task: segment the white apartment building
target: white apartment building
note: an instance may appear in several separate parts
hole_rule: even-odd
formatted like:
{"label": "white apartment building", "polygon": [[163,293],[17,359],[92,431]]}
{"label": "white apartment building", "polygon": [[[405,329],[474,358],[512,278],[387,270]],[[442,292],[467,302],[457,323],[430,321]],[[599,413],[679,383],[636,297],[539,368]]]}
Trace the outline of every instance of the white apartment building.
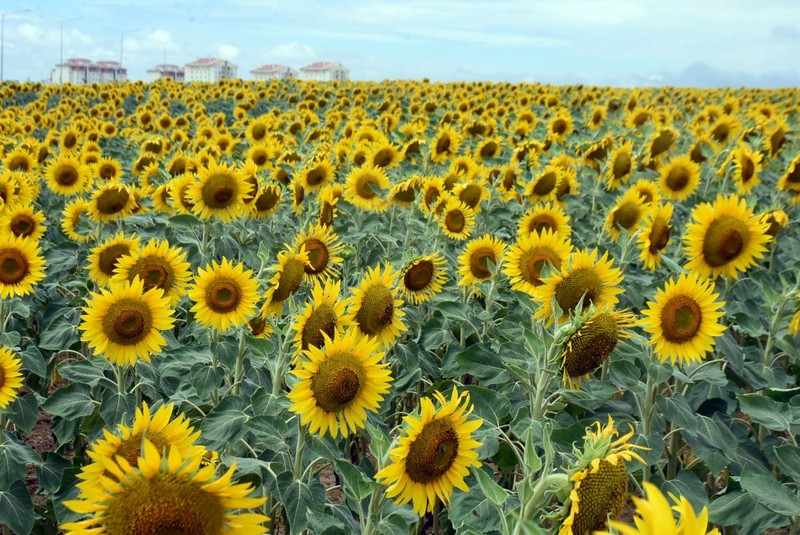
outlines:
{"label": "white apartment building", "polygon": [[250,71],[251,76],[253,80],[259,81],[280,80],[293,78],[297,78],[298,74],[296,70],[284,65],[270,64],[266,64]]}
{"label": "white apartment building", "polygon": [[205,57],[196,60],[185,65],[184,78],[185,82],[215,82],[222,79],[237,78],[238,66],[224,59]]}
{"label": "white apartment building", "polygon": [[61,64],[57,64],[52,70],[48,81],[53,84],[61,84],[66,83],[77,84],[110,83],[127,81],[127,69],[121,66],[119,62],[113,61],[99,61],[95,63],[88,59],[82,58],[71,58]]}
{"label": "white apartment building", "polygon": [[153,82],[160,79],[169,79],[180,82],[184,81],[185,74],[184,69],[177,65],[173,64],[160,64],[146,71],[146,82]]}
{"label": "white apartment building", "polygon": [[300,78],[305,80],[328,81],[339,81],[348,80],[350,71],[340,63],[336,62],[315,62],[300,68]]}

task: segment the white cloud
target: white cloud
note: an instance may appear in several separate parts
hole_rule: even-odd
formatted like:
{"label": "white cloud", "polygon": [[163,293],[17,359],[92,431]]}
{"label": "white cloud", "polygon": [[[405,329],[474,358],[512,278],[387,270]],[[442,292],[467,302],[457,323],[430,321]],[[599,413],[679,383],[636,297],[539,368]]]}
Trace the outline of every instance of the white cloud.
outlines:
{"label": "white cloud", "polygon": [[295,64],[311,60],[317,58],[317,53],[312,46],[300,44],[295,42],[278,45],[267,50],[266,55],[263,59],[265,63],[280,63]]}
{"label": "white cloud", "polygon": [[227,59],[233,60],[240,54],[240,50],[236,47],[231,45],[224,44],[219,46],[217,50],[220,57]]}

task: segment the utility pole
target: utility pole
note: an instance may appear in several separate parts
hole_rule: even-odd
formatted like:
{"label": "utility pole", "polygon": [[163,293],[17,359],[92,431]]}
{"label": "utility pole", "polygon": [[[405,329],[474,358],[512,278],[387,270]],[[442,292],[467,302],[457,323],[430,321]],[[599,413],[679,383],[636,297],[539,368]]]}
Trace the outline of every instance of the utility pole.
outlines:
{"label": "utility pole", "polygon": [[[65,19],[56,19],[44,16],[40,16],[41,18],[55,22],[59,22],[60,32],[60,44],[59,67],[59,84],[62,85],[63,83],[63,30],[64,24],[68,22],[72,22],[84,18],[82,16]],[[85,80],[89,73],[87,72],[84,76]]]}
{"label": "utility pole", "polygon": [[117,81],[119,72],[120,72],[123,66],[124,37],[125,34],[135,32],[140,30],[137,29],[120,30],[116,28],[108,27],[103,27],[107,30],[119,33],[120,35],[119,67],[114,76],[114,80]]}
{"label": "utility pole", "polygon": [[10,12],[6,12],[0,13],[0,83],[2,83],[4,79],[4,23],[6,15],[22,14],[30,11],[30,9],[26,9],[18,11]]}

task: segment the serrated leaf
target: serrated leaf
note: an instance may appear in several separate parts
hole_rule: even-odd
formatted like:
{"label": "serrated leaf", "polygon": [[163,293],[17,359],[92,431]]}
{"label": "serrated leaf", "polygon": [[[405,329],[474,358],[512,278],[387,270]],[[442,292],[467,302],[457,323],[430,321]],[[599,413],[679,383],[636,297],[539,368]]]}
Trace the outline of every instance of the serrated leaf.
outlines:
{"label": "serrated leaf", "polygon": [[298,481],[292,481],[289,485],[281,489],[281,501],[284,507],[289,524],[292,533],[302,533],[308,526],[308,512],[317,510],[323,507],[326,499],[325,494],[325,489],[319,481],[313,481],[309,483]]}
{"label": "serrated leaf", "polygon": [[129,418],[133,416],[136,410],[136,402],[134,396],[127,395],[112,391],[107,391],[103,397],[100,407],[100,414],[107,427],[110,428],[119,423],[123,422],[123,418],[127,415]]}
{"label": "serrated leaf", "polygon": [[57,416],[70,420],[76,420],[89,415],[94,411],[95,406],[98,402],[92,399],[89,395],[89,389],[84,385],[72,384],[66,387],[63,387],[55,391],[42,405],[42,409],[51,414]]}
{"label": "serrated leaf", "polygon": [[354,501],[359,502],[374,492],[372,483],[360,469],[352,464],[344,460],[337,460],[335,463],[336,470],[342,478],[345,493]]}
{"label": "serrated leaf", "polygon": [[58,366],[57,370],[61,376],[72,382],[86,385],[92,387],[96,386],[105,376],[102,370],[91,361],[83,361],[69,362]]}
{"label": "serrated leaf", "polygon": [[774,431],[785,431],[791,426],[792,420],[791,410],[786,404],[775,401],[761,394],[739,394],[737,396],[742,412],[746,414],[756,422]]}
{"label": "serrated leaf", "polygon": [[7,408],[10,412],[10,419],[20,430],[27,433],[31,431],[37,424],[39,416],[39,405],[35,395],[31,394],[25,394],[17,397],[13,403]]}
{"label": "serrated leaf", "polygon": [[29,535],[33,529],[34,519],[34,508],[29,494],[24,482],[20,481],[15,481],[8,490],[0,490],[0,524],[6,524],[16,535]]}
{"label": "serrated leaf", "polygon": [[247,431],[246,424],[250,417],[239,408],[229,408],[227,407],[241,406],[241,400],[233,401],[237,398],[228,397],[206,416],[201,426],[203,437],[215,449],[223,447],[226,443],[237,442]]}
{"label": "serrated leaf", "polygon": [[483,469],[476,469],[473,472],[483,493],[490,502],[496,506],[500,507],[504,504],[508,497],[507,491],[494,481],[492,477],[487,474]]}
{"label": "serrated leaf", "polygon": [[745,466],[740,477],[740,486],[756,501],[776,513],[788,516],[800,515],[800,499],[797,494],[779,482],[772,476],[753,472],[749,466]]}

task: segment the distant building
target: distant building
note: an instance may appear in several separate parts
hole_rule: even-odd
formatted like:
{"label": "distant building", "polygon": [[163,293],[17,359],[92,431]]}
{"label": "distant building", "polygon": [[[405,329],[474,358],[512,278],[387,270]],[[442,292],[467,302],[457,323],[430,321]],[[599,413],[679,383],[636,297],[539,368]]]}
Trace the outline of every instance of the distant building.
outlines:
{"label": "distant building", "polygon": [[300,68],[300,78],[306,80],[329,81],[337,81],[348,80],[350,71],[340,63],[336,62],[315,62]]}
{"label": "distant building", "polygon": [[207,57],[198,59],[185,65],[185,71],[184,78],[186,82],[215,82],[223,79],[236,78],[238,66],[224,59]]}
{"label": "distant building", "polygon": [[109,83],[127,81],[127,69],[121,66],[119,62],[113,61],[99,61],[95,63],[88,59],[82,58],[71,58],[60,64],[55,65],[50,75],[49,82],[55,84],[61,84],[65,83],[78,84]]}
{"label": "distant building", "polygon": [[184,69],[177,65],[171,64],[160,64],[146,71],[146,82],[152,82],[161,79],[171,79],[180,82],[184,82]]}
{"label": "distant building", "polygon": [[274,64],[266,64],[250,71],[252,79],[258,81],[281,80],[283,79],[296,78],[298,75],[297,71],[287,66]]}

